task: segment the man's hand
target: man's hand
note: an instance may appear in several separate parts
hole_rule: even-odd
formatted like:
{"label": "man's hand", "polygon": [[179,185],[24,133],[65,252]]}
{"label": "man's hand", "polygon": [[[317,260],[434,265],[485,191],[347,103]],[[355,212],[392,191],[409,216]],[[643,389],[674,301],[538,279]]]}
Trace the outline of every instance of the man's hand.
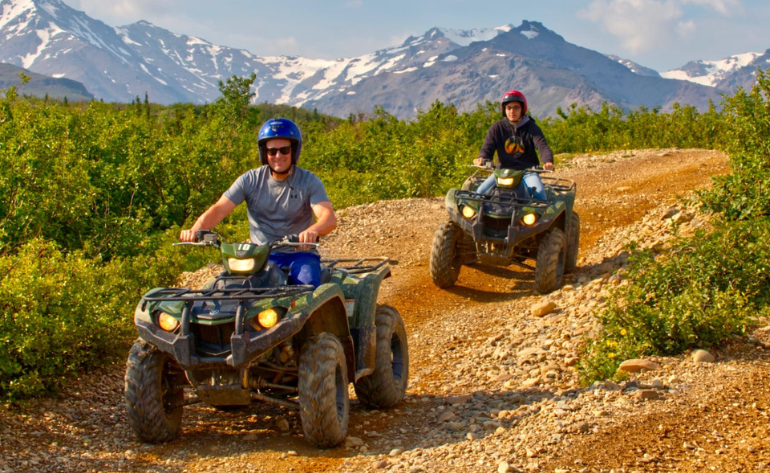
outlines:
{"label": "man's hand", "polygon": [[[308,229],[298,234],[298,239],[300,243],[316,243],[318,239],[318,232],[312,229]],[[298,249],[302,251],[306,251],[312,249],[312,246],[299,246]]]}
{"label": "man's hand", "polygon": [[196,235],[197,231],[195,230],[189,229],[191,230],[182,230],[179,237],[180,241],[185,242],[195,242],[196,240]]}
{"label": "man's hand", "polygon": [[478,166],[482,166],[484,161],[484,158],[480,157],[478,157],[474,159],[473,164]]}
{"label": "man's hand", "polygon": [[553,163],[549,162],[548,163],[544,163],[543,168],[545,170],[552,171],[554,170],[554,166]]}

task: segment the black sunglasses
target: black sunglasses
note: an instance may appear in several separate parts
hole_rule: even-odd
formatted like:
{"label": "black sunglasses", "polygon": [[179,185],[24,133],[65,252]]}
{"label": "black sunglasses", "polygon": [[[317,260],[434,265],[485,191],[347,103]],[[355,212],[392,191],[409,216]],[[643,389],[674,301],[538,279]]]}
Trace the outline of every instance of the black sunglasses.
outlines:
{"label": "black sunglasses", "polygon": [[291,153],[292,146],[285,146],[285,147],[275,148],[267,148],[267,154],[272,157],[273,156],[277,156],[275,155],[279,152],[282,154],[287,155]]}

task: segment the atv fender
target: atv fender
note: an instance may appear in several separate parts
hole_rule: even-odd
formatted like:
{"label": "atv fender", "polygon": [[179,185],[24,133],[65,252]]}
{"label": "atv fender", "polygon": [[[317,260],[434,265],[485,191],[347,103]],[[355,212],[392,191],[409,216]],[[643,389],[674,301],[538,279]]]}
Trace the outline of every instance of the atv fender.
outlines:
{"label": "atv fender", "polygon": [[352,303],[352,311],[347,314],[350,326],[350,332],[355,346],[356,362],[355,381],[372,373],[376,366],[376,334],[375,315],[377,307],[377,301],[379,290],[383,280],[391,276],[390,267],[384,266],[375,271],[359,275],[340,274],[338,283],[342,287],[346,301]]}

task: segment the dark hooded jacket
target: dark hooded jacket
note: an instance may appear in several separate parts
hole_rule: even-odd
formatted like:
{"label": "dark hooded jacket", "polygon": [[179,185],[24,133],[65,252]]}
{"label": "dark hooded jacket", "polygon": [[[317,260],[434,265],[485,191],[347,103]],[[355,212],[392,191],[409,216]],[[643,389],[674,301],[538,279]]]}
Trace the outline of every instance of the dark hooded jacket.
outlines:
{"label": "dark hooded jacket", "polygon": [[[521,122],[514,127],[507,118],[501,120],[493,124],[488,131],[478,156],[488,160],[493,160],[495,151],[497,152],[500,168],[522,170],[538,166],[542,163],[553,163],[553,154],[546,140],[542,131],[531,117],[525,115]],[[539,160],[536,150],[541,154]]]}

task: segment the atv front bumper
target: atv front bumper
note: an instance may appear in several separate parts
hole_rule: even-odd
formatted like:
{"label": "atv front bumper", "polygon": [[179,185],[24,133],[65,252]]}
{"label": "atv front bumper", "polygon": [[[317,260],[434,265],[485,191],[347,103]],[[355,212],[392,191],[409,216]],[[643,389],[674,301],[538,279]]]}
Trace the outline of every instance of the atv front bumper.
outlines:
{"label": "atv front bumper", "polygon": [[[451,198],[448,193],[446,207],[451,220],[461,227],[463,231],[471,235],[476,242],[482,242],[487,241],[515,246],[535,235],[542,233],[550,227],[554,221],[555,214],[548,212],[548,203],[539,201],[514,199],[502,199],[469,191],[457,190]],[[507,229],[507,235],[503,237],[489,235],[485,230],[487,226],[484,209],[485,205],[495,205],[510,208],[510,217],[504,217],[508,224]],[[530,226],[522,225],[519,221],[525,207],[531,209],[540,209],[544,211],[537,223]],[[458,203],[463,202],[475,202],[480,210],[472,219],[465,218],[460,212]]]}
{"label": "atv front bumper", "polygon": [[170,333],[151,323],[144,321],[136,321],[137,329],[141,338],[174,358],[185,369],[207,366],[221,366],[225,365],[236,368],[247,368],[250,362],[270,350],[281,342],[298,333],[304,325],[309,315],[305,312],[299,312],[283,319],[272,328],[256,332],[244,331],[240,333],[234,332],[230,338],[230,353],[222,356],[201,356],[196,354],[195,339],[189,328],[189,321],[185,325],[184,314],[181,326],[182,330],[177,333]]}

